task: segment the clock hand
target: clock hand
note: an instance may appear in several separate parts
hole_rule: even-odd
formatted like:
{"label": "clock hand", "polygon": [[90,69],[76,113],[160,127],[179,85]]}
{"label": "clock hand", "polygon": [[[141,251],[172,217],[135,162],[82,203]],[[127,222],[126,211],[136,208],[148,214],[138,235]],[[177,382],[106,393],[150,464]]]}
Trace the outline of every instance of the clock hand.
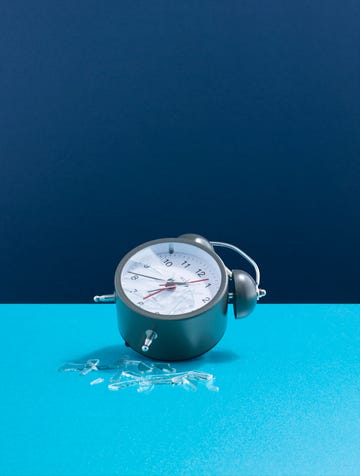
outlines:
{"label": "clock hand", "polygon": [[[168,288],[169,285],[186,285],[199,282],[205,281],[209,280],[209,278],[205,278],[203,279],[190,281],[184,282],[175,282],[173,281],[166,283],[159,284],[159,286],[164,286]],[[147,292],[153,292],[158,290],[156,289],[152,289],[154,290],[150,290]]]}
{"label": "clock hand", "polygon": [[[209,278],[204,278],[202,279],[190,281],[175,282],[173,281],[172,280],[171,284],[182,285],[186,285],[188,284],[200,282],[209,280]],[[164,286],[167,284],[161,284],[158,286]]]}
{"label": "clock hand", "polygon": [[162,280],[164,279],[155,277],[142,274],[134,272],[128,271],[128,273],[140,276],[147,278],[156,280],[160,281],[164,281]]}
{"label": "clock hand", "polygon": [[146,296],[142,298],[144,299],[147,299],[163,291],[169,290],[173,290],[176,289],[176,285],[175,285],[172,283],[167,283],[167,286],[164,288],[159,289],[155,290]]}

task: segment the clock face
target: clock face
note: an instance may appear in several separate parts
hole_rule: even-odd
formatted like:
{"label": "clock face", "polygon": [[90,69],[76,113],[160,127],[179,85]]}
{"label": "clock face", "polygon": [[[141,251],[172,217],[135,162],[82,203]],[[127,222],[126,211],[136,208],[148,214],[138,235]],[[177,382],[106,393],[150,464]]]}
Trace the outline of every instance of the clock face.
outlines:
{"label": "clock face", "polygon": [[120,280],[122,289],[127,298],[136,306],[142,309],[155,314],[174,316],[194,312],[209,304],[219,291],[222,280],[222,273],[219,264],[210,253],[192,244],[174,241],[174,242],[159,242],[146,246],[133,254],[125,263],[121,272]]}

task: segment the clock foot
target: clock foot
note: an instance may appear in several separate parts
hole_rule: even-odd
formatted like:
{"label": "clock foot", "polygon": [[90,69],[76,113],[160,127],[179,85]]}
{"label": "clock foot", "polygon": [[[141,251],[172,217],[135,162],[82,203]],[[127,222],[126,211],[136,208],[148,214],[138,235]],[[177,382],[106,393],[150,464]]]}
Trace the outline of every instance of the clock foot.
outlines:
{"label": "clock foot", "polygon": [[146,337],[143,345],[141,349],[142,349],[143,352],[148,352],[149,348],[153,342],[158,336],[156,332],[152,330],[146,330],[145,335],[146,333]]}

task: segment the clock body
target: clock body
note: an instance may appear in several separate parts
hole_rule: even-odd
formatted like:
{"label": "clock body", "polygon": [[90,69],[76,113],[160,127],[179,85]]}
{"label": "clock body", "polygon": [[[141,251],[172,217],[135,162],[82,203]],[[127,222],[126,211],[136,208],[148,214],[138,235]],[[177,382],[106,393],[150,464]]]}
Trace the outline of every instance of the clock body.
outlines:
{"label": "clock body", "polygon": [[[147,357],[155,359],[175,361],[193,358],[206,352],[216,345],[226,330],[229,280],[224,264],[207,240],[193,239],[190,234],[183,237],[154,240],[143,244],[130,251],[120,262],[115,273],[115,300],[119,332],[128,346]],[[147,336],[151,345],[143,346]]]}

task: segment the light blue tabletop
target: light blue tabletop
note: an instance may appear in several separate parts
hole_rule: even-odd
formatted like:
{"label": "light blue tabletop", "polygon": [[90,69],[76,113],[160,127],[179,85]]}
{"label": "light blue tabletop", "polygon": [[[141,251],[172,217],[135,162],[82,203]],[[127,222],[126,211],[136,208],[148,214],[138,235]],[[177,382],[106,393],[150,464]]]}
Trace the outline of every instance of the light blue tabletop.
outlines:
{"label": "light blue tabletop", "polygon": [[167,475],[227,474],[232,475],[360,475],[360,305],[259,305],[250,317],[236,322],[230,313],[225,337],[212,351],[195,360],[174,364],[178,370],[198,369],[215,374],[219,392],[213,392],[201,385],[196,392],[187,392],[181,387],[157,387],[148,394],[138,393],[134,387],[114,392],[108,390],[106,383],[90,386],[90,381],[99,376],[97,371],[82,377],[76,373],[56,371],[64,362],[98,357],[103,361],[142,357],[124,346],[118,334],[114,305],[0,305],[1,314],[0,476],[27,475],[128,475],[132,474]]}

